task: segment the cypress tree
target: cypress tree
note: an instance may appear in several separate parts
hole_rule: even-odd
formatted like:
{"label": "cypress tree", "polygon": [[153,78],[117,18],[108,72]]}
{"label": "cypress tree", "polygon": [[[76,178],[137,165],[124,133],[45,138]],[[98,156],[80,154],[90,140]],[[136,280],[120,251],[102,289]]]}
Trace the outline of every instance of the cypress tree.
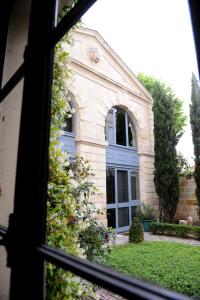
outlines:
{"label": "cypress tree", "polygon": [[190,120],[192,132],[192,137],[194,146],[195,166],[194,177],[196,184],[196,189],[195,191],[197,199],[198,210],[199,220],[200,218],[200,88],[196,77],[193,73],[192,76],[192,87],[191,96],[190,115]]}
{"label": "cypress tree", "polygon": [[154,182],[157,195],[159,199],[160,219],[171,222],[173,221],[180,195],[179,188],[179,169],[176,148],[178,142],[183,133],[183,128],[186,122],[186,118],[182,109],[182,102],[176,97],[171,89],[161,82],[154,78],[143,74],[139,74],[139,79],[149,91],[152,95],[153,99],[154,129],[154,150],[155,154],[154,169]]}
{"label": "cypress tree", "polygon": [[157,86],[154,92],[153,112],[154,114],[154,131],[155,143],[154,148],[155,152],[154,173],[154,180],[156,191],[160,201],[160,217],[168,221],[172,222],[175,214],[180,195],[179,190],[179,172],[177,156],[176,151],[176,142],[177,144],[176,136],[174,120],[173,115],[173,105],[172,100],[163,87],[160,83],[157,83]]}

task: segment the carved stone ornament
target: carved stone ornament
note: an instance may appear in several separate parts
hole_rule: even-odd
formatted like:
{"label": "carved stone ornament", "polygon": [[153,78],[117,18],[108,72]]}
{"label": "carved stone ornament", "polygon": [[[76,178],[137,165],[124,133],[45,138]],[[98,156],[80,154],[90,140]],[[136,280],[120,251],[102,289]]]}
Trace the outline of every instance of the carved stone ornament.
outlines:
{"label": "carved stone ornament", "polygon": [[88,52],[88,56],[91,62],[94,63],[98,63],[100,60],[100,56],[97,48],[89,48]]}

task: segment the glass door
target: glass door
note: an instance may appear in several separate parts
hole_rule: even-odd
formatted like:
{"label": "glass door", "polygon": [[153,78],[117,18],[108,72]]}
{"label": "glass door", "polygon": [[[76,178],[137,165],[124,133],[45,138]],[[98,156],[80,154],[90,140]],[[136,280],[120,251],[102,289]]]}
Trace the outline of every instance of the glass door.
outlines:
{"label": "glass door", "polygon": [[138,173],[132,170],[128,169],[120,169],[112,167],[108,167],[106,173],[106,179],[107,201],[107,214],[108,226],[115,228],[117,232],[123,232],[128,230],[130,225],[131,225],[132,219],[136,212],[136,206],[140,205],[139,194],[139,190]]}

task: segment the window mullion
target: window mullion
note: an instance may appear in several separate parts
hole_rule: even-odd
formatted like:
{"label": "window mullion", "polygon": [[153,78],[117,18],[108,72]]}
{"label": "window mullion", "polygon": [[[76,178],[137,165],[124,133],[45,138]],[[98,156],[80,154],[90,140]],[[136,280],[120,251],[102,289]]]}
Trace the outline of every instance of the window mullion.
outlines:
{"label": "window mullion", "polygon": [[112,109],[113,113],[113,128],[114,140],[114,144],[118,143],[117,142],[116,131],[116,121],[115,108]]}
{"label": "window mullion", "polygon": [[38,255],[35,248],[45,242],[46,207],[46,203],[48,172],[48,152],[51,100],[51,87],[53,60],[53,53],[49,48],[46,54],[46,43],[49,33],[55,27],[55,10],[56,0],[47,0],[41,2],[39,8],[37,1],[32,1],[29,28],[28,45],[25,52],[24,84],[20,128],[16,181],[14,208],[14,214],[12,218],[12,233],[10,250],[8,253],[11,269],[10,300],[19,299],[40,300],[44,299],[44,262]]}
{"label": "window mullion", "polygon": [[129,202],[129,225],[130,225],[132,221],[131,218],[131,187],[132,189],[131,182],[131,177],[130,170],[126,171],[128,172],[128,196],[129,200],[128,198]]}
{"label": "window mullion", "polygon": [[115,169],[115,202],[116,206],[115,210],[116,220],[116,229],[117,231],[119,227],[118,224],[118,181],[117,174],[117,170],[115,167],[114,171]]}

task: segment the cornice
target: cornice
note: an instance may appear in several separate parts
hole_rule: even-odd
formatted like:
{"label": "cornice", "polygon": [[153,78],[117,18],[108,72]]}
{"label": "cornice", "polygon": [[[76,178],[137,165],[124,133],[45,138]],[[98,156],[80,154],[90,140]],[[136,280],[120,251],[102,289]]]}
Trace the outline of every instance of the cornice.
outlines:
{"label": "cornice", "polygon": [[139,152],[138,154],[141,156],[154,157],[155,157],[155,154],[147,152]]}
{"label": "cornice", "polygon": [[104,143],[93,142],[93,141],[81,139],[76,139],[76,143],[81,144],[89,145],[95,147],[104,148],[104,149],[106,148],[106,144]]}

